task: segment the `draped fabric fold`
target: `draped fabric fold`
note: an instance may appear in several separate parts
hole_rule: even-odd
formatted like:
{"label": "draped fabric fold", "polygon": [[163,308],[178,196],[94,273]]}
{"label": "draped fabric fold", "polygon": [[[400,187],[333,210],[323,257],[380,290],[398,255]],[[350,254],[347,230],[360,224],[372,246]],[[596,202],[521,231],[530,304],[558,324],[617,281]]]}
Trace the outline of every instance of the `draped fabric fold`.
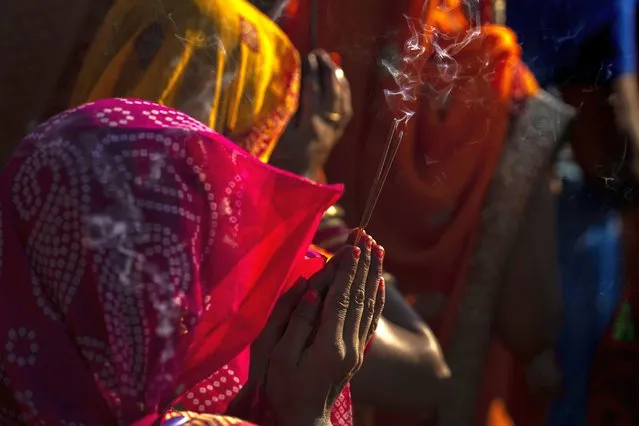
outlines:
{"label": "draped fabric fold", "polygon": [[143,100],[102,100],[58,115],[36,129],[22,142],[1,177],[0,336],[7,350],[0,369],[0,419],[11,424],[92,424],[131,423],[159,416],[186,387],[211,375],[239,353],[260,333],[278,296],[292,284],[323,211],[338,199],[340,187],[317,185],[264,164],[202,124],[180,112]]}
{"label": "draped fabric fold", "polygon": [[[319,12],[319,47],[340,53],[346,76],[351,80],[354,116],[342,140],[333,152],[326,169],[329,181],[343,182],[348,190],[340,203],[344,209],[346,221],[352,226],[359,223],[393,120],[407,111],[413,114],[403,129],[403,139],[368,229],[387,250],[385,266],[397,279],[398,287],[413,300],[420,297],[431,301],[438,295],[443,302],[439,315],[427,319],[445,349],[450,342],[466,287],[469,264],[475,251],[487,194],[503,153],[513,116],[522,103],[539,91],[536,80],[521,60],[521,49],[513,32],[506,27],[482,23],[458,0],[402,0],[390,2],[345,1],[327,1]],[[493,388],[508,385],[512,358],[502,344],[496,351],[492,344],[484,367],[494,378]],[[282,24],[302,53],[310,46],[306,24],[312,15],[301,2],[297,17],[286,17]],[[487,416],[485,400],[477,403],[477,424],[509,422],[502,404],[492,404],[497,408]],[[427,424],[417,418],[378,417],[379,424]],[[481,388],[482,396],[498,394],[495,389]],[[331,32],[328,27],[341,27],[340,33]]]}
{"label": "draped fabric fold", "polygon": [[246,148],[263,161],[267,161],[278,138],[297,107],[299,89],[300,65],[297,51],[279,27],[245,0],[226,1],[222,0],[117,0],[106,17],[87,54],[71,98],[71,106],[108,97],[131,97],[149,100],[181,110]]}

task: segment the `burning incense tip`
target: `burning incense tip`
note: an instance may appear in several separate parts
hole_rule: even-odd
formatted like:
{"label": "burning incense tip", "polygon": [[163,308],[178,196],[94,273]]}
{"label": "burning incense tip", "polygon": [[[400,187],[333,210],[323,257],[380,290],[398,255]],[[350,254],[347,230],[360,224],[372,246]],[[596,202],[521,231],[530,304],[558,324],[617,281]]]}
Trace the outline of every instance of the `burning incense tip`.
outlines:
{"label": "burning incense tip", "polygon": [[364,229],[362,227],[358,227],[357,229],[357,233],[353,245],[356,246],[358,245],[364,233]]}

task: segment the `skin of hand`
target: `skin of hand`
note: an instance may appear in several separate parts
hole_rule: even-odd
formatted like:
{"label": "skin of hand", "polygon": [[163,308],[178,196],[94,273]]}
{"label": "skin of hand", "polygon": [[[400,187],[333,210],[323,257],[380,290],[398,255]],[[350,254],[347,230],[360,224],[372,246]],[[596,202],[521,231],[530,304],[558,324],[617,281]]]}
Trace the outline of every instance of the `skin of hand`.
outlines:
{"label": "skin of hand", "polygon": [[339,140],[352,116],[352,110],[350,86],[342,71],[325,51],[318,50],[309,54],[304,60],[302,66],[302,79],[300,99],[298,110],[281,137],[270,159],[272,165],[312,179],[316,178],[323,168],[333,148]]}
{"label": "skin of hand", "polygon": [[632,170],[636,178],[639,178],[639,89],[636,74],[626,74],[617,78],[613,83],[614,92],[611,101],[614,109],[617,122],[621,129],[627,134],[630,139],[633,150],[633,157]]}
{"label": "skin of hand", "polygon": [[554,201],[549,189],[548,176],[543,176],[529,202],[529,206],[506,269],[496,308],[495,323],[496,333],[518,359],[525,363],[531,389],[552,397],[560,387],[560,373],[555,360],[553,348],[562,323],[562,305],[559,285],[555,233]]}
{"label": "skin of hand", "polygon": [[[273,349],[270,359],[265,386],[266,399],[273,409],[278,425],[289,426],[304,424],[310,419],[328,419],[334,402],[345,386],[359,370],[362,364],[365,349],[375,330],[383,309],[385,296],[382,274],[384,252],[381,246],[374,245],[371,237],[364,235],[358,247],[348,246],[337,255],[334,279],[323,302],[319,292],[313,288],[305,294],[293,315],[281,340]],[[311,337],[318,318],[319,324],[316,335]]]}
{"label": "skin of hand", "polygon": [[361,366],[365,347],[370,340],[379,320],[384,304],[385,294],[382,276],[383,248],[373,244],[372,239],[366,235],[357,247],[347,246],[332,258],[325,268],[281,298],[261,335],[251,347],[251,364],[248,383],[228,411],[234,415],[255,421],[260,419],[250,418],[251,405],[259,391],[262,395],[278,425],[322,425],[327,424],[333,404],[345,386]]}
{"label": "skin of hand", "polygon": [[504,280],[501,286],[496,308],[495,328],[498,335],[521,361],[530,362],[540,354],[553,347],[562,322],[562,305],[558,277],[557,254],[555,236],[554,200],[549,190],[548,175],[544,175],[530,199],[527,210],[505,271]]}

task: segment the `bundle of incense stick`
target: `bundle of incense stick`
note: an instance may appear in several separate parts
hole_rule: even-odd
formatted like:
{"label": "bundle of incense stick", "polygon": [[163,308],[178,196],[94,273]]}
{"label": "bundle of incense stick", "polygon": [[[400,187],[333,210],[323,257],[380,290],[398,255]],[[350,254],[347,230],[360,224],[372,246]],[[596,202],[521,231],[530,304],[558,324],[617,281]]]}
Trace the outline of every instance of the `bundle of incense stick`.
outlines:
{"label": "bundle of incense stick", "polygon": [[[402,120],[395,119],[389,133],[373,184],[369,193],[366,205],[359,223],[355,243],[358,244],[362,236],[364,230],[368,225],[380,194],[382,190],[403,137],[403,130],[398,131],[399,125]],[[317,49],[319,46],[319,0],[311,0],[311,7],[309,31],[311,49]]]}
{"label": "bundle of incense stick", "polygon": [[364,230],[368,225],[372,216],[373,212],[389,173],[393,162],[402,140],[404,134],[403,130],[399,130],[399,124],[403,121],[395,119],[389,133],[372,186],[369,192],[368,198],[358,226],[358,230],[354,244],[357,245],[362,236]]}

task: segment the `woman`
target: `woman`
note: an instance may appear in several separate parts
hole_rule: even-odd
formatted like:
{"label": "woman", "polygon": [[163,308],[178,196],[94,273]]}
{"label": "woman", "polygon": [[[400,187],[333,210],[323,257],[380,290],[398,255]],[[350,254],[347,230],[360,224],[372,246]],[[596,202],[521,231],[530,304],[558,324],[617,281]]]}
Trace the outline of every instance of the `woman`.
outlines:
{"label": "woman", "polygon": [[[632,135],[639,134],[639,93],[636,84],[635,0],[573,2],[569,0],[532,2],[526,1],[511,2],[507,9],[508,22],[517,34],[524,48],[524,59],[534,72],[542,85],[554,87],[568,103],[579,110],[571,136],[572,154],[570,148],[557,167],[563,178],[563,188],[557,200],[559,256],[565,315],[565,322],[557,344],[558,359],[562,369],[563,393],[553,402],[548,425],[585,425],[588,409],[588,386],[593,360],[596,348],[610,323],[621,296],[622,270],[620,215],[607,194],[622,200],[629,192],[624,187],[624,180],[631,176],[632,161],[627,161],[625,170],[618,166],[638,147],[636,137],[629,137],[630,144],[622,147],[610,136],[617,133],[618,123]],[[613,97],[618,105],[616,119],[609,101]],[[584,167],[585,175],[576,164],[566,165],[574,160]],[[632,228],[626,223],[623,231],[627,234]],[[611,164],[607,162],[611,155],[618,155]]]}
{"label": "woman", "polygon": [[[571,139],[575,159],[585,172],[576,179],[567,179],[559,202],[560,242],[565,248],[560,252],[567,319],[559,344],[561,362],[566,366],[564,377],[564,395],[554,403],[550,425],[604,424],[616,417],[621,424],[635,424],[639,418],[632,398],[633,388],[625,383],[636,376],[623,362],[632,351],[633,343],[620,338],[615,331],[617,323],[635,324],[633,295],[637,282],[636,257],[637,216],[632,207],[636,200],[634,190],[638,168],[639,126],[639,91],[637,87],[636,0],[570,2],[566,0],[551,2],[513,2],[508,8],[508,19],[522,41],[527,61],[543,84],[557,86],[565,101],[579,109]],[[626,289],[625,300],[621,300],[622,262]],[[540,22],[545,28],[543,36],[538,30]],[[587,382],[592,382],[590,400]],[[624,234],[618,231],[620,218]],[[617,308],[619,319],[613,319]]]}
{"label": "woman", "polygon": [[145,0],[117,1],[109,11],[85,58],[70,100],[71,105],[112,96],[132,96],[169,105],[194,117],[255,153],[265,161],[270,157],[270,152],[297,106],[299,87],[299,56],[288,39],[270,19],[244,0],[231,2],[215,1],[191,1],[163,0],[161,5]]}
{"label": "woman", "polygon": [[[151,97],[161,93],[174,93],[163,100],[181,108],[180,102],[203,87],[213,92],[212,98],[219,99],[226,117],[242,116],[239,121],[250,127],[241,132],[231,132],[229,122],[217,119],[209,124],[264,160],[268,158],[281,127],[264,124],[263,118],[282,114],[279,118],[286,122],[291,112],[286,104],[297,86],[290,76],[298,73],[290,66],[284,69],[284,63],[297,55],[288,40],[273,24],[242,0],[227,6],[225,2],[210,1],[202,8],[199,2],[163,2],[165,6],[177,9],[158,8],[157,2],[116,2],[89,50],[89,57],[97,56],[102,68],[93,61],[81,71],[74,102],[83,103],[82,96],[122,96]],[[339,137],[350,114],[348,83],[341,72],[323,52],[315,52],[306,56],[300,96],[301,106],[280,140],[271,162],[278,166],[315,179],[334,143]],[[377,339],[374,347],[385,349],[380,355],[390,357],[409,370],[410,376],[431,382],[438,380],[433,371],[447,371],[437,345],[430,336],[413,336],[403,345],[398,345],[394,330],[382,327],[389,332]],[[207,391],[205,398],[198,392],[187,392],[182,403],[186,408],[202,411],[214,407],[223,411],[238,392],[248,373],[245,368],[237,367],[246,363],[236,360],[199,385]],[[242,93],[243,87],[257,87],[259,98],[269,98],[270,107],[257,111]],[[231,74],[220,83],[211,79],[210,68],[219,70],[216,75],[237,67],[243,72]],[[235,48],[239,53],[235,59],[216,63],[212,58],[223,57]],[[206,44],[198,36],[186,37],[201,30],[214,42]],[[185,65],[176,69],[172,68],[173,55],[179,56]],[[187,43],[175,45],[175,34]],[[214,38],[220,31],[223,27],[224,40]],[[214,386],[220,379],[226,379],[226,385]],[[276,90],[290,84],[290,91]],[[258,143],[249,135],[260,134]],[[339,110],[339,120],[330,115]],[[369,356],[378,357],[376,348]],[[203,109],[199,113],[213,116]],[[284,58],[283,64],[276,61],[280,57]],[[290,161],[292,156],[303,161]],[[255,84],[265,80],[269,84]],[[430,394],[438,394],[435,387]],[[242,357],[249,357],[246,350]],[[368,378],[374,381],[377,375]],[[260,67],[255,64],[269,64]]]}
{"label": "woman", "polygon": [[[369,227],[389,250],[387,258],[388,270],[396,276],[399,288],[416,304],[443,345],[452,373],[451,390],[438,410],[438,423],[444,425],[496,424],[504,420],[504,405],[516,425],[535,424],[543,410],[530,411],[531,394],[525,386],[544,388],[546,383],[526,383],[524,365],[531,377],[540,364],[547,364],[558,321],[557,290],[554,271],[552,206],[544,176],[561,125],[531,134],[531,121],[557,122],[538,115],[530,104],[537,91],[534,79],[521,63],[521,52],[511,31],[499,26],[472,27],[458,2],[429,1],[424,9],[421,2],[366,2],[366,14],[354,13],[363,4],[353,1],[323,5],[319,20],[320,30],[334,17],[348,17],[349,25],[338,26],[344,31],[320,31],[320,45],[341,54],[346,75],[358,75],[358,80],[351,82],[355,116],[327,166],[329,181],[344,181],[348,190],[342,202],[348,224],[358,224],[390,126],[399,109],[415,112],[405,128],[403,141]],[[392,75],[374,64],[382,62],[407,74],[399,74],[399,82],[407,83],[417,101],[387,104],[384,93],[400,92]],[[401,423],[395,416],[393,424],[423,424],[424,416],[415,415]],[[298,32],[290,32],[294,41],[308,41],[301,21]],[[347,43],[350,27],[361,43]],[[540,262],[548,266],[541,271],[537,266]],[[419,25],[427,27],[423,37]]]}
{"label": "woman", "polygon": [[[351,116],[349,81],[324,51],[310,52],[303,60],[301,88],[294,79],[300,75],[296,50],[276,25],[246,2],[239,1],[229,5],[224,2],[207,2],[207,9],[195,2],[190,7],[181,1],[172,14],[151,14],[149,2],[118,2],[107,17],[92,46],[78,81],[72,102],[76,103],[104,96],[134,96],[153,100],[162,93],[171,93],[160,101],[203,117],[210,125],[264,161],[312,179],[318,179],[329,154]],[[389,325],[373,346],[369,357],[389,359],[397,363],[403,373],[431,384],[430,400],[436,399],[439,381],[448,374],[437,343],[429,333],[405,333],[399,345],[397,334],[403,331]],[[121,63],[120,58],[132,53],[130,46],[150,46],[140,41],[149,24],[150,16],[166,25],[161,34],[179,34],[179,43],[172,37],[156,49],[145,50],[144,56],[151,58],[150,65],[137,71],[135,65],[140,55]],[[382,388],[377,372],[368,370],[362,373],[367,387]],[[202,410],[202,397],[196,392],[187,394],[187,408]],[[211,42],[204,42],[188,35],[199,29],[190,27],[194,15],[203,26],[200,37],[208,37]],[[225,86],[224,79],[212,81],[210,67],[218,70],[216,74],[231,73]],[[177,54],[185,65],[174,69],[165,66]],[[228,380],[242,379],[242,371],[229,365],[227,371],[235,372]],[[214,405],[228,405],[228,397],[221,401],[213,394],[210,399]],[[219,103],[201,102],[200,93],[206,93]],[[269,100],[260,111],[255,109],[260,96]],[[117,32],[112,31],[113,25],[134,20]],[[346,409],[342,421],[350,422],[350,409]],[[295,116],[288,122],[297,104],[298,95],[301,102]],[[233,128],[231,118],[243,124],[241,129]],[[195,97],[199,110],[192,109],[190,103]],[[254,142],[256,134],[263,135],[259,143]],[[237,393],[232,387],[220,391]],[[117,79],[124,81],[120,86],[112,82]],[[218,380],[211,377],[205,385]],[[233,28],[233,22],[239,22],[239,28]],[[350,401],[344,401],[344,407],[350,407]],[[284,133],[277,139],[287,123]]]}
{"label": "woman", "polygon": [[[78,5],[73,14],[66,13],[70,4],[50,3],[51,10],[15,5],[8,6],[6,17],[14,24],[5,26],[9,31],[18,32],[16,25],[37,16],[47,24],[52,20],[47,36],[56,41],[55,45],[43,50],[38,47],[47,45],[37,31],[26,34],[19,44],[7,44],[12,49],[5,52],[22,72],[14,76],[15,69],[10,66],[4,81],[23,83],[24,98],[14,105],[6,104],[5,140],[17,142],[30,122],[38,122],[67,108],[91,100],[115,96],[143,98],[170,105],[200,119],[210,127],[257,152],[262,159],[267,159],[273,146],[270,142],[277,139],[296,108],[299,85],[299,59],[296,51],[286,37],[270,19],[244,0],[230,2],[195,0],[186,1],[164,0],[160,3],[146,0],[106,0],[88,5]],[[30,77],[31,70],[46,66],[49,71],[43,75]],[[15,98],[6,83],[7,99]],[[20,62],[24,57],[30,63],[28,67]],[[58,28],[54,23],[65,23],[64,28]],[[10,152],[10,146],[2,150]]]}
{"label": "woman", "polygon": [[[21,144],[2,175],[2,213],[1,334],[8,337],[3,348],[0,394],[3,420],[12,424],[156,424],[186,390],[218,370],[258,337],[252,355],[261,394],[253,394],[251,411],[242,414],[263,423],[266,413],[282,425],[325,425],[336,397],[357,369],[383,306],[382,251],[367,235],[359,246],[346,249],[324,268],[318,259],[300,263],[321,213],[339,194],[339,188],[318,185],[266,166],[186,115],[159,105],[137,100],[104,100],[65,112],[37,128]],[[291,316],[268,316],[278,296],[293,285],[300,273],[310,277],[294,286],[279,302],[275,312],[289,312]],[[305,200],[304,207],[290,210],[290,197]],[[20,310],[8,301],[21,300]]]}

